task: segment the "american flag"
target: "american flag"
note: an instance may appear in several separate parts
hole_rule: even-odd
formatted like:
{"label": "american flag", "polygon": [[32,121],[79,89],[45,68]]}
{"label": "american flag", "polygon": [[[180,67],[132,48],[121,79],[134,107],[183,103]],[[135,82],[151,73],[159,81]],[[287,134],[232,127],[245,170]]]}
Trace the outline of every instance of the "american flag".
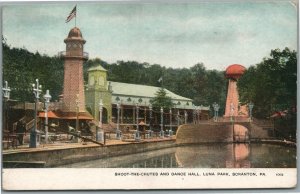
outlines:
{"label": "american flag", "polygon": [[75,16],[76,18],[76,8],[77,4],[70,13],[65,22],[67,23],[68,22],[74,18]]}

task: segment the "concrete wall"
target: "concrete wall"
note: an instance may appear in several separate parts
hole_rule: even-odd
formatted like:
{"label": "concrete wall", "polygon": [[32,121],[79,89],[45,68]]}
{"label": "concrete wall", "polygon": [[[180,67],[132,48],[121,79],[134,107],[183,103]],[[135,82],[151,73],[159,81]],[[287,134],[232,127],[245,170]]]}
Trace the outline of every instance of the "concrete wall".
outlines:
{"label": "concrete wall", "polygon": [[207,124],[185,125],[181,125],[177,131],[176,136],[176,143],[180,144],[193,143],[202,143],[223,142],[232,142],[232,126],[228,125],[221,124],[215,123],[205,123]]}
{"label": "concrete wall", "polygon": [[251,138],[254,139],[263,139],[270,138],[269,133],[268,135],[268,130],[263,129],[263,127],[257,125],[257,124],[252,123],[250,124],[251,134]]}
{"label": "concrete wall", "polygon": [[65,164],[68,164],[78,162],[115,156],[131,154],[143,152],[165,148],[172,147],[176,146],[175,140],[167,140],[158,142],[137,143],[125,144],[104,146],[104,147],[96,145],[87,145],[84,147],[63,149],[51,150],[44,150],[23,152],[15,153],[3,154],[3,161],[18,161],[35,162],[44,161],[46,162],[45,167],[53,167]]}
{"label": "concrete wall", "polygon": [[[176,135],[176,143],[180,144],[195,143],[202,143],[223,142],[232,142],[233,138],[232,136],[233,128],[232,130],[232,125],[230,122],[226,123],[215,123],[211,122],[213,123],[192,124],[182,125],[178,128]],[[266,139],[271,137],[268,135],[268,131],[263,129],[263,128],[253,123],[235,123],[245,127],[249,130],[250,134],[250,139]]]}

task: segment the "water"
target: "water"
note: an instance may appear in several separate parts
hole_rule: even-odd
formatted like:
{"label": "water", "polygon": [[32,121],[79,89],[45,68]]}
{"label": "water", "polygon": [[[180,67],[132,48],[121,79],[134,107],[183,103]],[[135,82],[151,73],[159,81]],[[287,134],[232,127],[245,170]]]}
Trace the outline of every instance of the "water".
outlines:
{"label": "water", "polygon": [[195,145],[176,147],[153,151],[123,156],[114,157],[101,159],[61,166],[59,167],[84,168],[296,168],[296,148],[277,145],[261,144],[216,144],[214,145]]}

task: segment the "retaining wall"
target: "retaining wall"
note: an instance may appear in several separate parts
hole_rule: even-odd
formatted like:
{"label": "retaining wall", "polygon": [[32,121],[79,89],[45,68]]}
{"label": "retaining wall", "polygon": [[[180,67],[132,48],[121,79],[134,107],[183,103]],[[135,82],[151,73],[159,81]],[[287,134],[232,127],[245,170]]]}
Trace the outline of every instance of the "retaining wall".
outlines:
{"label": "retaining wall", "polygon": [[[231,122],[219,122],[213,123],[209,123],[191,124],[181,125],[178,129],[176,135],[176,143],[180,144],[199,143],[207,143],[224,142],[228,142],[228,143],[233,141],[233,130]],[[270,138],[268,131],[257,125],[252,123],[235,123],[244,126],[249,130],[250,135],[250,139],[265,139]]]}
{"label": "retaining wall", "polygon": [[221,124],[215,123],[208,123],[203,124],[197,124],[193,125],[189,124],[185,125],[181,125],[178,129],[176,135],[176,143],[180,144],[197,143],[203,143],[224,142],[232,142],[233,137],[232,136],[232,126],[228,125]]}
{"label": "retaining wall", "polygon": [[104,146],[92,145],[86,145],[83,147],[61,149],[51,150],[42,150],[26,152],[10,153],[3,153],[3,161],[18,161],[22,162],[23,161],[30,162],[34,163],[40,161],[45,161],[45,167],[53,167],[61,165],[90,160],[116,156],[138,153],[172,147],[176,146],[175,139],[169,140],[150,142],[145,142],[125,144],[113,145]]}

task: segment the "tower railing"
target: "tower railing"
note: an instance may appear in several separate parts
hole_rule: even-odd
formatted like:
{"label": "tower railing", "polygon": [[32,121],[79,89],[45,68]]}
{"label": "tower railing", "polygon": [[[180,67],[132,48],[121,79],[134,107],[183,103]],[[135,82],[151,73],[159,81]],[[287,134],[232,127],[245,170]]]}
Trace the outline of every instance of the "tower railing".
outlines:
{"label": "tower railing", "polygon": [[83,58],[87,60],[89,57],[89,53],[85,52],[76,52],[64,51],[60,51],[58,54],[58,55],[60,58],[69,57],[73,57],[77,58],[78,57]]}

